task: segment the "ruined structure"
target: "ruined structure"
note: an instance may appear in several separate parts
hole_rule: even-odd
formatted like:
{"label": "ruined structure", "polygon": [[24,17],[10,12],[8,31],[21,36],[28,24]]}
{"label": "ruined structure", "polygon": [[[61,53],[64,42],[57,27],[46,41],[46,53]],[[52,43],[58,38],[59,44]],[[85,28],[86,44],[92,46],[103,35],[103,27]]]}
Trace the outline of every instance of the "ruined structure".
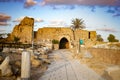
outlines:
{"label": "ruined structure", "polygon": [[[96,41],[96,31],[92,31],[82,30],[78,29],[73,31],[70,27],[45,27],[43,28],[39,28],[37,32],[36,33],[34,40],[35,43],[38,44],[44,43],[51,42],[54,40],[56,40],[60,43],[58,44],[59,48],[71,48],[78,44],[79,44],[79,40],[83,40],[83,41],[85,45],[89,45],[92,42]],[[20,23],[20,24],[15,26],[12,33],[11,34],[10,38],[11,38],[12,41],[14,37],[15,36],[20,38],[20,42],[25,43],[30,43],[32,42],[32,38],[33,32],[32,32],[34,24],[34,22],[33,18],[31,18],[25,17]]]}
{"label": "ruined structure", "polygon": [[25,17],[19,24],[15,26],[12,32],[9,37],[9,41],[14,42],[14,38],[16,37],[20,39],[19,42],[26,43],[31,43],[32,39],[32,32],[34,24],[34,19],[33,18]]}
{"label": "ruined structure", "polygon": [[82,30],[79,29],[74,31],[70,28],[56,27],[57,28],[53,27],[43,27],[45,28],[40,28],[37,32],[37,38],[36,39],[37,43],[41,42],[42,41],[47,41],[58,40],[59,42],[59,48],[72,48],[75,44],[79,44],[79,40],[83,40],[85,45],[87,45],[88,41],[90,42],[88,43],[95,41],[96,41],[96,31],[92,31]]}

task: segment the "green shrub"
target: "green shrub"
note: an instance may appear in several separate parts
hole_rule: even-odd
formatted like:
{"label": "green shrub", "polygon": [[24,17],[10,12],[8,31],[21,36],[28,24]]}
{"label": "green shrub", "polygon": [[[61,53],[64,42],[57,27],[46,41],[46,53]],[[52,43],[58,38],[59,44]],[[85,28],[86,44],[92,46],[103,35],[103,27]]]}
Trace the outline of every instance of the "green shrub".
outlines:
{"label": "green shrub", "polygon": [[54,39],[52,41],[53,44],[59,44],[59,41]]}
{"label": "green shrub", "polygon": [[14,37],[14,42],[17,43],[19,42],[20,38],[15,36]]}

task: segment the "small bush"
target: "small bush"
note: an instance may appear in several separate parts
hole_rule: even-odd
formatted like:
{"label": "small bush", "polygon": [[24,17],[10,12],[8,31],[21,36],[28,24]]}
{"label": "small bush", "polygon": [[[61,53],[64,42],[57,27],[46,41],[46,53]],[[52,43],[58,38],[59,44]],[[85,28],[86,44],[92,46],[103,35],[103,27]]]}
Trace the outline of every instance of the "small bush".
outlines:
{"label": "small bush", "polygon": [[53,44],[59,44],[59,41],[54,39],[52,41]]}
{"label": "small bush", "polygon": [[20,38],[15,36],[14,37],[14,42],[17,43],[19,42]]}

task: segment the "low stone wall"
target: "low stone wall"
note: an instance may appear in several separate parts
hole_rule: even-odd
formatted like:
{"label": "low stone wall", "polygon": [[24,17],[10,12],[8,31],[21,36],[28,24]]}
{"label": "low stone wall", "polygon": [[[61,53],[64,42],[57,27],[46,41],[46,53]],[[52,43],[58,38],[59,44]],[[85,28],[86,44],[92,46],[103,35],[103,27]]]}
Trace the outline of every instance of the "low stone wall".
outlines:
{"label": "low stone wall", "polygon": [[110,64],[119,64],[120,66],[120,50],[115,49],[117,50],[113,49],[109,49],[95,48],[89,48],[88,50],[92,55],[94,59],[98,61],[103,62]]}

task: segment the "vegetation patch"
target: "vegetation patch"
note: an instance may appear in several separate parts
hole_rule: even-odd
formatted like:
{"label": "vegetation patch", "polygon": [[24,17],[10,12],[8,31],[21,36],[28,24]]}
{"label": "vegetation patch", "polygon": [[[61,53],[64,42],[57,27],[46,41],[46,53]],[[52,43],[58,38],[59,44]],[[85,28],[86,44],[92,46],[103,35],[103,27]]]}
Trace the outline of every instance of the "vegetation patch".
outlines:
{"label": "vegetation patch", "polygon": [[59,41],[54,39],[52,41],[53,44],[59,44]]}

